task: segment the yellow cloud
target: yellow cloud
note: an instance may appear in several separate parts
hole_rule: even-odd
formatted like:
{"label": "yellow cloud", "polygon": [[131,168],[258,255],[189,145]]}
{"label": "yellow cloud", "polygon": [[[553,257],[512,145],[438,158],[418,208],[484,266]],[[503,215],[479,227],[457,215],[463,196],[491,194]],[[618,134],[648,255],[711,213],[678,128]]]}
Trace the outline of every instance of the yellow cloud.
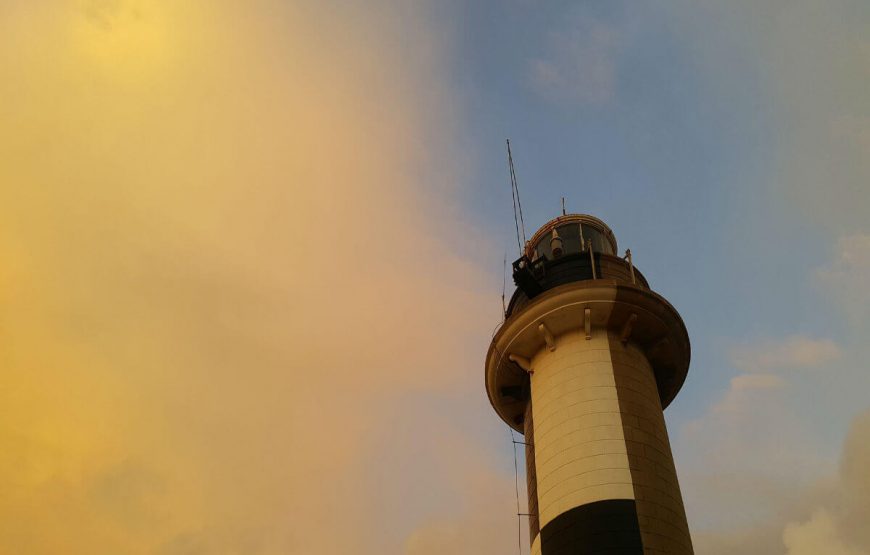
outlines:
{"label": "yellow cloud", "polygon": [[69,18],[70,38],[73,47],[84,59],[84,63],[92,63],[99,66],[101,70],[113,76],[127,78],[146,78],[148,74],[168,65],[181,46],[177,36],[182,29],[172,29],[172,11],[179,11],[171,6],[178,3],[152,2],[141,2],[126,0],[89,0],[82,3],[80,10]]}
{"label": "yellow cloud", "polygon": [[[255,6],[218,2],[73,4],[59,1],[35,6],[25,1],[1,8],[0,50],[17,56],[0,58],[0,129],[0,359],[3,365],[0,414],[0,552],[38,554],[358,553],[361,537],[372,554],[403,544],[402,529],[373,535],[389,508],[371,506],[384,487],[369,476],[396,452],[372,451],[373,440],[389,438],[394,419],[389,407],[412,391],[450,391],[480,374],[465,363],[469,344],[478,350],[497,315],[497,299],[483,296],[481,271],[458,253],[454,223],[438,216],[460,176],[435,165],[430,153],[440,153],[450,122],[435,120],[418,106],[438,96],[431,88],[439,68],[437,58],[409,61],[395,45],[404,29],[363,9],[337,7],[326,17],[308,4],[263,1]],[[424,25],[413,25],[416,41],[431,40]]]}

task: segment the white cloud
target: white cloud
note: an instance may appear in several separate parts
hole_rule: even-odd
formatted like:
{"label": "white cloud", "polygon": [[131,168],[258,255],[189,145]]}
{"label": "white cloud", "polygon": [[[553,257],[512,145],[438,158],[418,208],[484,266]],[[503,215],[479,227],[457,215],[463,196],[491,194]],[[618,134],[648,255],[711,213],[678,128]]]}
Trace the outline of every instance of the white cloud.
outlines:
{"label": "white cloud", "polygon": [[[747,531],[758,521],[766,521],[796,503],[808,486],[823,476],[833,473],[835,458],[812,446],[813,438],[807,434],[806,423],[810,417],[799,403],[816,384],[817,379],[789,379],[789,370],[821,367],[841,357],[840,347],[831,340],[796,335],[776,341],[766,340],[734,348],[730,354],[733,364],[742,371],[730,380],[727,388],[703,415],[683,426],[679,441],[685,441],[692,448],[679,455],[687,471],[681,475],[689,513],[706,510],[707,516],[696,515],[702,524]],[[726,541],[715,534],[716,528],[707,528],[704,541],[716,546],[715,552],[727,552],[726,547],[735,541],[733,535]],[[772,528],[766,532],[769,546],[779,530]],[[758,536],[746,532],[745,536],[757,544]],[[715,521],[708,520],[715,514]]]}
{"label": "white cloud", "polygon": [[870,474],[867,470],[870,466],[870,410],[854,419],[842,452],[839,480],[834,496],[824,505],[816,508],[808,520],[791,522],[784,527],[783,540],[788,550],[787,555],[814,555],[820,553],[835,555],[870,555],[870,531],[866,528],[870,519]]}
{"label": "white cloud", "polygon": [[820,284],[844,307],[845,311],[858,321],[867,317],[870,310],[870,255],[870,233],[859,233],[839,238],[836,249],[836,259],[828,266],[817,270],[817,277]]}
{"label": "white cloud", "polygon": [[735,377],[731,381],[731,391],[739,391],[765,389],[776,389],[784,387],[786,382],[781,377],[770,374],[746,374]]}
{"label": "white cloud", "polygon": [[[741,112],[760,119],[745,129],[764,129],[764,137],[758,136],[766,167],[754,180],[752,194],[745,194],[746,208],[763,207],[761,233],[769,231],[772,216],[801,220],[800,230],[822,238],[826,232],[841,236],[834,261],[814,272],[825,296],[836,300],[855,321],[849,329],[826,332],[827,338],[794,336],[783,341],[760,342],[734,349],[730,358],[741,374],[778,375],[790,380],[788,389],[755,387],[769,382],[731,381],[719,404],[734,410],[709,411],[684,431],[685,452],[676,459],[699,554],[813,555],[866,553],[870,547],[868,538],[855,536],[870,520],[866,502],[870,495],[853,493],[860,489],[846,475],[846,466],[870,480],[870,456],[848,466],[848,450],[861,442],[848,441],[841,476],[833,465],[812,465],[810,460],[830,457],[830,438],[840,436],[846,416],[866,406],[866,341],[870,299],[870,257],[868,184],[870,177],[867,77],[867,20],[850,0],[831,0],[821,10],[819,2],[786,0],[721,2],[688,0],[676,2],[672,15],[684,24],[672,27],[691,37],[700,70],[708,73],[708,88],[722,92],[722,104],[739,119]],[[801,379],[789,378],[788,370],[819,368],[837,372],[802,372]],[[752,486],[735,492],[734,478]],[[760,487],[759,483],[785,485],[782,490]]]}
{"label": "white cloud", "polygon": [[[735,553],[750,555],[767,555],[775,552],[791,555],[870,555],[870,488],[870,410],[854,418],[840,456],[840,472],[831,472],[828,478],[817,478],[826,474],[817,472],[816,483],[799,482],[789,476],[787,461],[764,458],[775,472],[765,476],[742,469],[732,474],[712,473],[706,483],[697,481],[695,476],[689,475],[680,481],[692,485],[684,491],[704,495],[719,502],[730,501],[735,508],[754,515],[746,523],[729,529],[719,520],[714,528],[694,531],[697,552],[712,555]],[[741,456],[751,456],[750,444],[743,442]],[[770,509],[759,517],[756,508],[758,504],[766,504]],[[772,444],[777,439],[767,433],[764,438]]]}
{"label": "white cloud", "polygon": [[[816,339],[804,336],[796,335],[779,341],[767,340],[752,344],[735,347],[730,354],[732,364],[744,372],[730,379],[729,386],[719,401],[712,406],[710,414],[743,420],[751,418],[772,401],[772,397],[788,385],[788,381],[781,375],[781,371],[798,368],[816,368],[841,358],[841,350],[837,343],[829,339]],[[703,419],[699,419],[687,425],[689,430],[697,430]]]}
{"label": "white cloud", "polygon": [[782,377],[772,374],[743,374],[732,378],[729,389],[718,403],[712,407],[711,412],[718,414],[731,414],[737,416],[742,416],[754,414],[757,408],[767,403],[769,392],[782,389],[786,386],[787,382]]}
{"label": "white cloud", "polygon": [[597,20],[583,18],[578,21],[570,31],[553,34],[550,40],[551,44],[549,56],[531,60],[529,68],[529,79],[534,89],[548,99],[556,101],[586,104],[601,104],[611,101],[615,94],[617,75],[617,58],[620,50],[621,34],[616,28]]}
{"label": "white cloud", "polygon": [[768,370],[804,367],[817,367],[838,359],[841,355],[841,350],[837,343],[830,339],[817,339],[799,335],[794,335],[783,340],[775,341],[764,341],[751,345],[740,346],[733,349],[730,354],[732,363],[737,367],[746,372],[756,372]]}
{"label": "white cloud", "polygon": [[802,523],[788,523],[783,533],[783,541],[787,549],[787,555],[867,555],[867,551],[856,549],[843,543],[835,520],[826,509],[819,509],[812,516],[809,521]]}

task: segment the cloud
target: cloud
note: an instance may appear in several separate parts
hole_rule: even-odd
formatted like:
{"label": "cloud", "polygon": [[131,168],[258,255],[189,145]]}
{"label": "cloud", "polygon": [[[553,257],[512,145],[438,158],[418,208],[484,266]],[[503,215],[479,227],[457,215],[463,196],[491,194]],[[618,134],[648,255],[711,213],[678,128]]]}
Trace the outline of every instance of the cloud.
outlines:
{"label": "cloud", "polygon": [[860,233],[839,237],[836,248],[836,256],[833,262],[826,266],[817,270],[816,276],[824,291],[837,300],[845,310],[854,320],[859,322],[870,314],[870,289],[867,285],[870,281],[870,233]]}
{"label": "cloud", "polygon": [[[748,241],[766,258],[784,239],[770,227],[805,235],[819,246],[839,236],[836,259],[810,271],[819,286],[819,308],[826,309],[825,299],[851,317],[851,326],[830,326],[829,337],[794,336],[776,340],[751,340],[729,352],[730,363],[743,375],[773,375],[789,382],[786,388],[738,389],[732,381],[719,396],[717,405],[731,410],[709,410],[682,430],[676,442],[681,483],[698,552],[764,554],[786,552],[782,533],[790,522],[789,549],[816,536],[829,536],[829,544],[808,553],[827,553],[836,548],[867,551],[867,543],[848,536],[861,527],[845,523],[839,508],[846,498],[838,493],[840,480],[831,454],[847,419],[866,407],[866,349],[867,277],[860,254],[870,219],[867,115],[870,111],[870,98],[867,94],[867,13],[850,0],[832,0],[821,11],[815,2],[737,0],[726,4],[709,1],[676,2],[669,14],[679,23],[670,27],[687,40],[701,77],[700,88],[708,92],[707,106],[721,113],[726,130],[741,139],[735,149],[751,170],[737,180],[746,186],[735,195]],[[819,314],[840,320],[841,313]]]}
{"label": "cloud", "polygon": [[[773,0],[761,3],[750,0],[736,0],[726,4],[705,0],[676,2],[670,14],[683,24],[673,27],[689,35],[700,69],[706,72],[710,88],[723,93],[722,102],[735,117],[750,117],[764,122],[764,133],[748,122],[741,122],[748,133],[756,134],[766,159],[764,172],[757,179],[765,197],[776,200],[776,209],[784,209],[784,216],[813,225],[815,234],[826,230],[840,235],[866,231],[870,215],[867,184],[870,180],[870,95],[864,94],[870,72],[866,60],[870,45],[866,34],[867,14],[850,0],[830,0],[821,11],[813,1]],[[746,190],[746,199],[757,199],[758,189]],[[770,212],[762,215],[769,222]]]}
{"label": "cloud", "polygon": [[796,523],[789,523],[783,533],[783,541],[787,549],[787,555],[816,555],[822,553],[830,555],[866,555],[866,551],[853,548],[844,544],[840,538],[835,521],[825,509],[819,509],[812,516],[809,521],[800,524]]}
{"label": "cloud", "polygon": [[[731,349],[732,363],[743,372],[730,379],[727,388],[703,415],[684,424],[679,440],[692,448],[681,453],[681,480],[689,514],[698,519],[695,523],[713,552],[723,552],[742,534],[749,538],[760,538],[752,530],[756,522],[769,520],[771,515],[784,514],[799,501],[813,482],[832,471],[833,458],[810,446],[814,440],[806,431],[813,418],[802,409],[800,400],[812,396],[818,389],[821,372],[799,380],[789,378],[796,369],[827,367],[842,356],[840,347],[831,340],[796,335],[780,340],[765,340]],[[729,530],[727,542],[715,533],[716,528]],[[757,545],[769,545],[771,530],[766,531],[767,540]]]}
{"label": "cloud", "polygon": [[533,89],[546,98],[559,102],[599,105],[611,101],[616,94],[617,60],[624,38],[616,27],[595,19],[583,18],[575,20],[571,30],[551,34],[549,53],[546,57],[531,60],[529,67],[529,79]]}
{"label": "cloud", "polygon": [[[816,339],[800,335],[796,335],[778,341],[766,340],[733,348],[730,353],[732,364],[744,372],[730,379],[729,386],[719,401],[712,405],[709,413],[744,421],[756,417],[765,405],[769,405],[779,392],[789,384],[781,372],[802,368],[818,368],[837,360],[842,356],[840,347],[831,339]],[[704,426],[703,420],[696,420],[687,424],[688,429],[697,431]]]}
{"label": "cloud", "polygon": [[[721,414],[729,414],[742,418],[755,413],[758,406],[768,402],[769,392],[785,388],[787,383],[782,377],[772,374],[741,374],[731,379],[729,388],[721,400],[712,406],[711,412]],[[697,422],[690,426],[699,426]]]}
{"label": "cloud", "polygon": [[870,467],[870,410],[855,418],[843,449],[838,483],[834,495],[825,505],[815,508],[808,520],[791,522],[786,525],[783,532],[783,540],[788,550],[786,555],[808,555],[821,552],[837,555],[865,555],[870,552],[870,532],[865,528],[870,516],[870,479],[866,470]]}
{"label": "cloud", "polygon": [[743,555],[770,555],[782,553],[781,527],[766,524],[747,529],[729,530],[725,533],[717,531],[692,531],[693,545],[696,553],[707,555],[732,555],[736,553]]}
{"label": "cloud", "polygon": [[748,372],[759,372],[794,368],[817,367],[824,365],[840,358],[841,350],[837,343],[830,339],[818,339],[800,335],[795,335],[778,341],[762,341],[755,344],[736,347],[731,351],[730,356],[732,363],[737,367]]}
{"label": "cloud", "polygon": [[[757,475],[753,479],[744,469],[733,475],[717,474],[704,490],[704,495],[712,494],[714,499],[724,499],[715,488],[731,492],[735,507],[742,503],[743,510],[755,513],[755,517],[734,528],[723,528],[721,520],[714,529],[694,530],[696,549],[714,555],[739,552],[754,555],[781,553],[788,555],[814,555],[818,553],[841,555],[864,555],[870,552],[870,533],[865,526],[870,516],[870,479],[866,471],[870,462],[870,410],[854,418],[840,455],[839,471],[826,478],[824,473],[815,472],[815,482],[798,481],[785,477],[778,486],[774,475],[766,477]],[[752,508],[757,503],[769,503],[772,510],[759,514]],[[769,459],[765,459],[782,472],[787,472],[789,468]],[[695,487],[699,484],[689,477]]]}
{"label": "cloud", "polygon": [[[482,458],[478,449],[467,441],[457,441],[460,435],[455,435],[439,446],[439,455],[445,459],[442,464],[454,468],[449,474],[456,480],[452,486],[462,493],[460,502],[448,510],[424,521],[406,538],[403,551],[404,555],[440,555],[446,553],[461,555],[496,555],[515,551],[517,544],[517,516],[513,469],[493,473],[493,461]],[[522,541],[528,544],[527,523],[522,521]],[[453,458],[450,453],[463,453],[462,458]],[[520,496],[526,495],[522,490]]]}
{"label": "cloud", "polygon": [[90,0],[82,4],[81,11],[89,20],[99,27],[107,31],[113,30],[113,20],[125,13],[134,13],[138,11],[138,7],[132,7],[129,2],[124,2],[120,0]]}
{"label": "cloud", "polygon": [[749,374],[747,375],[741,375],[736,377],[731,380],[731,389],[734,391],[740,391],[764,389],[777,389],[785,386],[785,381],[779,376],[767,374]]}
{"label": "cloud", "polygon": [[[463,433],[448,420],[479,405],[454,399],[480,376],[479,353],[498,314],[498,298],[484,294],[487,277],[466,253],[494,251],[450,207],[460,177],[449,164],[451,124],[437,104],[446,95],[432,86],[441,69],[436,55],[408,59],[397,43],[437,41],[417,8],[395,12],[334,6],[326,18],[310,4],[263,1],[249,7],[225,2],[152,2],[142,20],[118,15],[109,33],[66,2],[5,4],[0,22],[0,59],[0,88],[3,92],[0,183],[0,345],[3,370],[0,407],[0,552],[34,554],[396,553],[410,533],[433,515],[447,514],[461,495],[447,485],[463,480],[461,467],[448,467],[424,443],[431,428]],[[461,409],[397,411],[405,403],[435,397]],[[431,477],[424,490],[405,498],[422,475]],[[396,443],[398,431],[413,422],[416,434]],[[471,443],[485,462],[488,446]]]}
{"label": "cloud", "polygon": [[[863,532],[870,513],[870,487],[866,475],[870,453],[864,453],[870,421],[867,414],[855,419],[842,452],[839,473],[824,444],[830,442],[830,422],[852,414],[850,406],[866,407],[866,398],[851,392],[864,389],[863,344],[843,345],[831,339],[796,335],[777,340],[761,340],[734,347],[729,354],[732,364],[742,372],[731,379],[718,401],[702,416],[684,425],[678,440],[692,447],[679,455],[680,476],[697,550],[716,555],[736,552],[750,554],[785,553],[792,555],[824,552],[863,555],[870,547],[870,535]],[[800,369],[814,370],[797,375]]]}
{"label": "cloud", "polygon": [[[823,449],[811,447],[820,440],[809,433],[820,425],[818,412],[808,413],[801,406],[807,402],[822,403],[826,398],[819,395],[839,383],[847,384],[852,372],[849,367],[853,357],[832,339],[794,335],[778,340],[761,340],[732,348],[729,354],[732,364],[743,372],[730,379],[728,387],[703,415],[687,423],[682,431],[696,450],[707,455],[691,455],[692,467],[702,469],[686,480],[695,490],[689,496],[702,496],[719,515],[729,507],[753,506],[739,516],[719,517],[720,524],[731,528],[728,533],[732,538],[723,544],[711,530],[705,538],[717,545],[731,545],[738,531],[757,540],[764,534],[768,539],[757,545],[770,544],[773,525],[763,534],[753,532],[755,522],[786,514],[802,503],[813,483],[830,474],[833,460]],[[802,369],[815,370],[797,377],[794,372]],[[721,481],[729,485],[724,489],[717,486]]]}
{"label": "cloud", "polygon": [[777,375],[742,375],[734,378],[726,391],[701,417],[688,421],[680,428],[675,441],[690,447],[679,451],[676,457],[682,490],[693,532],[708,534],[718,530],[740,530],[768,518],[794,499],[796,486],[813,480],[834,466],[823,454],[807,449],[807,438],[799,417],[790,401],[795,392]]}

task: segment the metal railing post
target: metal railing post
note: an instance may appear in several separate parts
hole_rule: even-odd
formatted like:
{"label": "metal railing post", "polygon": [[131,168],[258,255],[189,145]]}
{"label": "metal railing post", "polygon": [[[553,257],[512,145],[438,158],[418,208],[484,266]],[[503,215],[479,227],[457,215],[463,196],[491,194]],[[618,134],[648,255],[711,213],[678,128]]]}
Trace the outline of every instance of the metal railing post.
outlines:
{"label": "metal railing post", "polygon": [[597,279],[597,274],[595,264],[594,254],[592,248],[592,241],[590,238],[587,242],[587,247],[589,252],[591,265],[592,269],[592,275],[593,279]]}
{"label": "metal railing post", "polygon": [[636,279],[634,270],[633,266],[632,257],[630,249],[626,249],[625,257],[629,264],[630,272],[632,283],[636,285]]}

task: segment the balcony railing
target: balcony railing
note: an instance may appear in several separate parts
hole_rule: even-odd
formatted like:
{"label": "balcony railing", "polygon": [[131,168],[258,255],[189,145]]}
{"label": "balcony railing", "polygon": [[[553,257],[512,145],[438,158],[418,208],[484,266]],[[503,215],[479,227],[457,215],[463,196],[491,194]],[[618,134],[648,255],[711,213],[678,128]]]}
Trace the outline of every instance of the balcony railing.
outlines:
{"label": "balcony railing", "polygon": [[541,257],[533,261],[524,256],[513,263],[513,277],[517,288],[508,305],[505,316],[509,316],[537,296],[545,291],[564,284],[586,280],[603,279],[619,281],[645,289],[650,289],[647,280],[633,265],[630,251],[626,251],[625,258],[607,254],[585,250],[578,253],[567,254],[551,259]]}

